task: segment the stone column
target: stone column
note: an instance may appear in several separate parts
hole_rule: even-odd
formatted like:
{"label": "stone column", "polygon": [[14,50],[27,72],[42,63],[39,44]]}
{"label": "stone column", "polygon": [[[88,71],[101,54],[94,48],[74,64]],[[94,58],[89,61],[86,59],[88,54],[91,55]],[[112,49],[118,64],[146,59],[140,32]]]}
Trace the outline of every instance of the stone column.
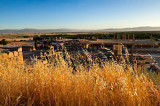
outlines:
{"label": "stone column", "polygon": [[135,41],[135,36],[133,32],[133,41]]}
{"label": "stone column", "polygon": [[150,40],[152,41],[152,33],[150,36]]}
{"label": "stone column", "polygon": [[114,41],[115,39],[115,32],[114,34]]}
{"label": "stone column", "polygon": [[125,32],[124,39],[126,42],[126,34]]}
{"label": "stone column", "polygon": [[117,33],[117,41],[118,39],[119,33],[118,35]]}

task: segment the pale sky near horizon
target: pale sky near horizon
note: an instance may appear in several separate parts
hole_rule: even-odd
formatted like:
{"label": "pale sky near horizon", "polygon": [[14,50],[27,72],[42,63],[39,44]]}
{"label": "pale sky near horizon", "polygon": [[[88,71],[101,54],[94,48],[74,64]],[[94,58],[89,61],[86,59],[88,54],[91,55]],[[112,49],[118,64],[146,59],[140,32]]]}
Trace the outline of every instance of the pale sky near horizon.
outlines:
{"label": "pale sky near horizon", "polygon": [[20,29],[27,28],[48,29],[67,28],[74,29],[96,29],[119,28],[133,27],[146,26],[160,26],[160,0],[0,0],[0,29]]}

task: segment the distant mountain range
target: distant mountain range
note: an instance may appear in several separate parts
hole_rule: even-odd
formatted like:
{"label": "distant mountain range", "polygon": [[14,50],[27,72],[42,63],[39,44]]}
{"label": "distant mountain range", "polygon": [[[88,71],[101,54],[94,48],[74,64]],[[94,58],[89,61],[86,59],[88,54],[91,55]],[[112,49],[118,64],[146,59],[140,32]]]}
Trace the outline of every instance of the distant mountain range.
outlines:
{"label": "distant mountain range", "polygon": [[118,32],[133,31],[160,31],[160,27],[136,27],[132,28],[121,28],[123,29],[117,28],[106,29],[90,30],[85,30],[69,29],[27,29],[29,28],[21,29],[6,29],[0,30],[0,33],[54,33],[58,32],[56,33],[60,32],[64,33],[65,32]]}

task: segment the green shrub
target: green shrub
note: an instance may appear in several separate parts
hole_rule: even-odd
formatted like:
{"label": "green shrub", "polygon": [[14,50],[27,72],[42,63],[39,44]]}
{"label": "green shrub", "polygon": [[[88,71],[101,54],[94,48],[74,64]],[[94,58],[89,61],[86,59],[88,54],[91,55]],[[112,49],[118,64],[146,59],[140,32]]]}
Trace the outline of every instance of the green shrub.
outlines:
{"label": "green shrub", "polygon": [[0,44],[5,45],[7,45],[9,42],[4,39],[3,38],[0,42]]}

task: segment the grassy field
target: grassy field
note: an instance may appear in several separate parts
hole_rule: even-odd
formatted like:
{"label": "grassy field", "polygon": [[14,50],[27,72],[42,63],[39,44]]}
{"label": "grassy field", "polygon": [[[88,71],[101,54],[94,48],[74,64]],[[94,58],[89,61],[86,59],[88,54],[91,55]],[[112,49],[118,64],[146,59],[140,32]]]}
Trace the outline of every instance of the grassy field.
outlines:
{"label": "grassy field", "polygon": [[13,41],[8,44],[9,45],[34,45],[34,41],[28,40],[24,41]]}
{"label": "grassy field", "polygon": [[4,34],[0,34],[0,42],[3,38],[4,39],[9,42],[8,45],[34,45],[33,36],[34,38],[35,34],[31,34],[33,33],[29,34],[24,34],[26,33],[20,34],[13,34],[15,33],[11,34],[13,33],[7,33],[9,34],[6,33]]}
{"label": "grassy field", "polygon": [[99,66],[95,59],[93,61],[87,53],[88,60],[88,65],[76,65],[73,67],[69,55],[66,55],[66,59],[64,61],[63,56],[59,55],[56,58],[45,61],[34,59],[31,61],[31,65],[18,65],[14,62],[6,63],[4,59],[1,59],[0,66],[0,105],[8,106],[9,105],[25,105],[29,106],[33,105],[38,106],[42,105],[65,106],[97,106],[116,105],[120,106],[122,105],[131,106],[144,105],[148,106],[153,105],[159,105],[160,99],[160,91],[157,83],[155,84],[146,73],[138,72],[132,69],[132,67],[123,63],[124,64],[118,64],[114,61],[106,62],[101,61],[101,66]]}

